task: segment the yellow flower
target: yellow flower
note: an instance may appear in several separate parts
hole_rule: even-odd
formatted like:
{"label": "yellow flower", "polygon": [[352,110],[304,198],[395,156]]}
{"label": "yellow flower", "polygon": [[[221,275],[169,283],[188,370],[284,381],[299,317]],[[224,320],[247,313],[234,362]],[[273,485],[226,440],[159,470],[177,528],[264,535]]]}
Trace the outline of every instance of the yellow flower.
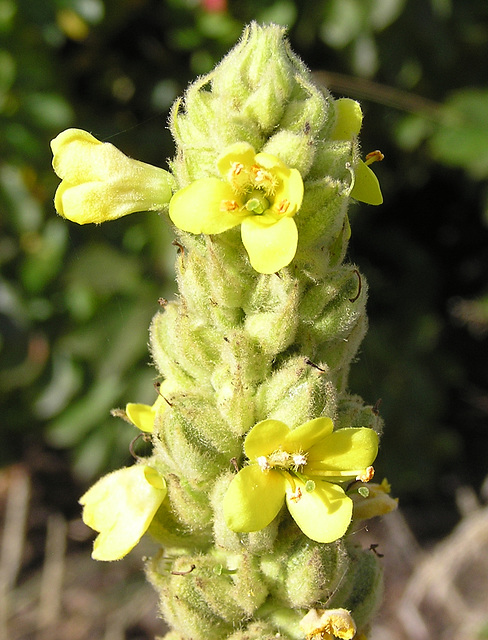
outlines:
{"label": "yellow flower", "polygon": [[306,635],[307,640],[334,640],[334,638],[338,638],[342,640],[352,640],[356,634],[356,626],[350,612],[342,608],[325,610],[321,609],[311,609],[300,622],[300,627]]}
{"label": "yellow flower", "polygon": [[128,214],[141,211],[160,211],[169,201],[172,194],[172,176],[164,170],[142,162],[130,159],[110,143],[102,143],[87,132],[79,129],[68,129],[57,136],[51,143],[53,154],[53,168],[62,181],[55,194],[55,207],[59,215],[79,224],[98,223],[119,218]]}
{"label": "yellow flower", "polygon": [[395,499],[390,496],[390,486],[386,478],[380,484],[372,483],[365,486],[361,483],[354,485],[354,491],[351,495],[353,500],[353,517],[354,521],[366,520],[378,516],[385,515],[397,509],[398,505],[398,499]]}
{"label": "yellow flower", "polygon": [[170,203],[169,214],[174,224],[181,230],[197,234],[219,234],[240,224],[242,240],[254,269],[261,273],[273,273],[288,265],[293,259],[297,250],[298,234],[296,224],[293,218],[301,206],[303,195],[303,182],[299,171],[289,168],[276,157],[267,153],[256,153],[252,146],[244,141],[231,146],[219,157],[217,165],[221,178],[210,177],[197,180],[175,194]]}
{"label": "yellow flower", "polygon": [[318,542],[330,543],[343,536],[351,521],[353,502],[340,485],[355,479],[366,481],[372,478],[373,472],[371,465],[377,455],[378,437],[374,430],[366,428],[346,428],[333,431],[333,424],[330,418],[322,417],[310,421],[292,430],[281,421],[269,419],[256,424],[247,435],[244,446],[250,464],[239,471],[232,481],[224,497],[224,514],[227,526],[235,532],[248,532],[257,531],[267,526],[276,517],[285,501],[291,515],[305,535]]}
{"label": "yellow flower", "polygon": [[139,541],[150,525],[156,512],[165,498],[167,492],[165,480],[155,469],[146,465],[136,465],[115,471],[101,478],[81,497],[80,504],[84,507],[82,516],[85,523],[100,534],[95,539],[92,557],[97,560],[112,561],[124,557]]}

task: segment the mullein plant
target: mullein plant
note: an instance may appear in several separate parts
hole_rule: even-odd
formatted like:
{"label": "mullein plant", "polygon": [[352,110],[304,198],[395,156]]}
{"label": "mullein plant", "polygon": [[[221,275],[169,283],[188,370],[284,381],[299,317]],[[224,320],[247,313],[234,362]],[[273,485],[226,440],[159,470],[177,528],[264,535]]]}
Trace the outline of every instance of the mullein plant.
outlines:
{"label": "mullein plant", "polygon": [[357,101],[335,98],[313,83],[309,72],[289,47],[281,26],[250,24],[237,45],[209,75],[199,78],[174,105],[169,119],[177,150],[169,172],[128,158],[113,146],[75,128],[63,132],[52,142],[54,170],[62,180],[54,199],[59,214],[77,223],[98,223],[138,211],[162,211],[176,227],[178,298],[157,311],[150,328],[150,351],[158,373],[154,405],[131,403],[118,413],[152,440],[152,454],[100,479],[81,499],[84,522],[98,532],[93,551],[94,559],[110,561],[124,557],[147,531],[161,548],[147,563],[147,576],[159,594],[161,611],[170,628],[165,640],[365,639],[383,587],[377,555],[359,545],[357,531],[365,520],[396,508],[386,481],[370,484],[382,425],[376,409],[348,391],[348,371],[366,331],[367,284],[357,267],[345,259],[350,232],[347,210],[352,199],[379,205],[382,199],[378,181],[368,165],[382,155],[375,151],[362,161],[358,141],[363,115]]}

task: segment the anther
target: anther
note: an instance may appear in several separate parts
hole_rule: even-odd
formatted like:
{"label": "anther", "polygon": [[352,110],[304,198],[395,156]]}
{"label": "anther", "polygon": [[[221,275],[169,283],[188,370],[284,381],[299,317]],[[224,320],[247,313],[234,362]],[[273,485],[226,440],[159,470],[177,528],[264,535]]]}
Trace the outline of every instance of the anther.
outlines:
{"label": "anther", "polygon": [[302,495],[302,492],[300,487],[297,487],[295,491],[290,495],[290,499],[295,502],[297,502],[301,499]]}
{"label": "anther", "polygon": [[367,483],[368,482],[374,477],[374,466],[370,466],[365,469],[364,473],[361,474],[356,477],[356,480],[359,481]]}
{"label": "anther", "polygon": [[378,161],[382,161],[384,159],[384,155],[380,150],[376,150],[371,152],[366,155],[365,164],[368,165]]}
{"label": "anther", "polygon": [[239,208],[239,204],[234,200],[222,200],[220,204],[220,210],[229,212],[238,210]]}
{"label": "anther", "polygon": [[242,171],[244,167],[245,166],[241,163],[237,162],[233,162],[231,166],[231,168],[230,172],[231,176],[235,176],[239,175]]}
{"label": "anther", "polygon": [[280,214],[285,214],[289,208],[290,204],[289,200],[285,199],[284,199],[279,202],[279,203],[277,207],[277,212]]}

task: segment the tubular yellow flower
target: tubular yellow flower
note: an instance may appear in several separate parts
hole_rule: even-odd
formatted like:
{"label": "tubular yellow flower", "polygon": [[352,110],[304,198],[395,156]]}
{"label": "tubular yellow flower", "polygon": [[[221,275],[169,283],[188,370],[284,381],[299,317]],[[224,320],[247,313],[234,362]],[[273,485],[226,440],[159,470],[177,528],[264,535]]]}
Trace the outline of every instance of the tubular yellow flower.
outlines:
{"label": "tubular yellow flower", "polygon": [[75,129],[68,129],[57,136],[51,143],[53,154],[53,168],[62,181],[55,194],[55,207],[59,215],[79,224],[98,223],[119,218],[131,213],[143,211],[159,211],[169,202],[172,194],[172,177],[168,172],[160,168],[129,158],[110,143],[102,143],[86,131]]}
{"label": "tubular yellow flower", "polygon": [[165,480],[152,467],[145,465],[136,465],[115,471],[101,478],[80,499],[80,504],[84,507],[82,516],[85,523],[100,534],[95,539],[92,557],[97,560],[112,561],[124,557],[139,541],[148,528],[156,512],[165,498],[167,492]]}
{"label": "tubular yellow flower", "polygon": [[371,478],[373,470],[371,465],[377,455],[378,437],[374,430],[366,428],[345,428],[333,432],[333,422],[328,418],[322,417],[308,422],[292,430],[285,424],[277,420],[264,420],[253,427],[245,439],[245,452],[251,463],[239,471],[230,484],[224,498],[224,513],[227,525],[232,530],[239,532],[257,531],[267,526],[278,514],[285,500],[290,513],[305,535],[318,542],[332,542],[343,536],[351,521],[353,503],[340,484],[351,480]]}
{"label": "tubular yellow flower", "polygon": [[303,195],[303,182],[299,171],[287,167],[275,156],[265,153],[256,154],[252,146],[244,142],[231,145],[218,159],[217,165],[221,178],[205,178],[197,180],[175,194],[170,203],[169,214],[174,224],[182,230],[197,234],[219,234],[240,224],[242,240],[254,269],[261,273],[273,273],[288,265],[293,259],[297,250],[298,232],[293,217],[301,206]]}

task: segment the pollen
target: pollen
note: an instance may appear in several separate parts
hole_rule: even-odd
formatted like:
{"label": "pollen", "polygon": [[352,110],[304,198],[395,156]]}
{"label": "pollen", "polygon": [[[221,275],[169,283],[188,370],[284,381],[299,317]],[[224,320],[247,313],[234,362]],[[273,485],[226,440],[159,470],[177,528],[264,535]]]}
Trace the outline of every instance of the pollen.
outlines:
{"label": "pollen", "polygon": [[234,200],[222,200],[220,206],[220,210],[223,211],[230,212],[235,211],[239,209],[239,204]]}
{"label": "pollen", "polygon": [[243,164],[239,162],[233,162],[231,166],[230,173],[231,178],[240,174],[244,168]]}

